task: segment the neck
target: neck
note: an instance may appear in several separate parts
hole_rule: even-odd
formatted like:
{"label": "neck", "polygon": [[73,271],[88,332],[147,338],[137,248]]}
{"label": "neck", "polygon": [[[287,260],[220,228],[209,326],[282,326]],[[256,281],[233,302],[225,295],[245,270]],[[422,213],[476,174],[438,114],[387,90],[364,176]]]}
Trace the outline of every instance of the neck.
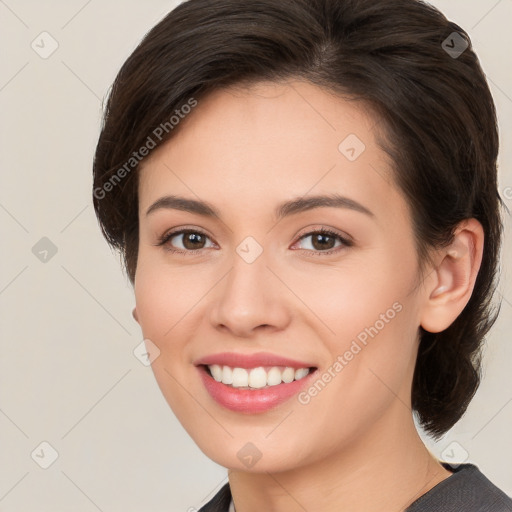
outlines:
{"label": "neck", "polygon": [[307,509],[322,512],[340,511],[367,512],[387,511],[401,512],[422,495],[451,475],[432,455],[424,445],[416,430],[410,411],[398,399],[392,407],[396,408],[373,425],[371,429],[357,440],[317,462],[287,471],[272,473],[252,473],[233,470],[229,471],[229,481],[237,512],[302,512]]}

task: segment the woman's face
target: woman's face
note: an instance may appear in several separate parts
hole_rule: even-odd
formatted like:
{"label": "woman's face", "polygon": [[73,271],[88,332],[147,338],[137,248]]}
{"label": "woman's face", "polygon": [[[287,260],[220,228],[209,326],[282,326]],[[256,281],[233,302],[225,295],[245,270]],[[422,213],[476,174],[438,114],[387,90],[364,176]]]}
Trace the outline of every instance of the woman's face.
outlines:
{"label": "woman's face", "polygon": [[[223,466],[254,471],[276,471],[303,466],[354,447],[362,440],[410,418],[410,392],[424,292],[418,284],[418,266],[409,207],[394,184],[389,159],[377,145],[372,131],[378,120],[363,110],[361,103],[345,101],[313,85],[297,81],[286,84],[261,83],[248,89],[216,91],[201,101],[184,120],[173,138],[149,156],[140,172],[139,191],[140,242],[135,284],[137,316],[150,351],[156,346],[160,355],[151,363],[158,384],[177,417],[204,453]],[[184,229],[189,233],[169,235]],[[317,233],[323,229],[335,234]]]}

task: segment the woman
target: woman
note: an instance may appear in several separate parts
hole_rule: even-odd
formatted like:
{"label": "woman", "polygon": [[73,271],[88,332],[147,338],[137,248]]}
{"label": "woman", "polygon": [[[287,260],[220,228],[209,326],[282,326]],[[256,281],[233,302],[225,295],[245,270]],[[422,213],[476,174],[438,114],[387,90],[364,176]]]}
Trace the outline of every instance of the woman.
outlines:
{"label": "woman", "polygon": [[204,453],[229,470],[229,482],[202,511],[455,511],[512,510],[512,500],[470,463],[454,468],[432,456],[417,434],[413,413],[426,432],[437,438],[453,426],[464,413],[479,384],[479,349],[497,314],[491,305],[502,230],[496,172],[498,138],[493,100],[468,35],[431,6],[414,0],[256,0],[192,0],[182,3],[149,32],[121,69],[110,94],[94,163],[94,205],[105,237],[122,254],[136,297],[135,319],[140,324],[156,380],[178,419]]}

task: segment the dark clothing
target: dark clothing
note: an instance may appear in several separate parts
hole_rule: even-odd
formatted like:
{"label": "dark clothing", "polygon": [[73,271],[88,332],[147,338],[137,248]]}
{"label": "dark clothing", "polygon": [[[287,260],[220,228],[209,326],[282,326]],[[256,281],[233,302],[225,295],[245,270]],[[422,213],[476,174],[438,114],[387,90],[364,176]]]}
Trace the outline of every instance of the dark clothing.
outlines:
{"label": "dark clothing", "polygon": [[443,464],[449,471],[454,471],[453,475],[442,481],[407,508],[405,512],[512,512],[512,499],[499,489],[483,475],[474,464],[462,464],[453,470],[448,464]]}
{"label": "dark clothing", "polygon": [[[512,499],[499,489],[483,475],[474,464],[462,464],[453,470],[448,464],[442,464],[449,470],[454,472],[451,476],[441,482],[410,505],[405,512],[512,512]],[[228,512],[231,499],[229,483],[222,488],[211,501],[201,508],[199,512]]]}

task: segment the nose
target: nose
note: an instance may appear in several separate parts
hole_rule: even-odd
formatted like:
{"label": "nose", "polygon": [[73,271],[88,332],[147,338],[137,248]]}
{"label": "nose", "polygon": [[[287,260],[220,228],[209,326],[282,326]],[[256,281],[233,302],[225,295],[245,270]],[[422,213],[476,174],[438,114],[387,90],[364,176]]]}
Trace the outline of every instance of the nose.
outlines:
{"label": "nose", "polygon": [[285,329],[291,320],[290,299],[287,295],[286,287],[267,266],[267,262],[263,252],[261,256],[251,263],[247,263],[244,259],[235,254],[232,267],[226,276],[215,289],[216,293],[212,297],[212,306],[210,314],[210,322],[216,329],[231,333],[234,337],[251,338],[261,331],[273,332]]}

